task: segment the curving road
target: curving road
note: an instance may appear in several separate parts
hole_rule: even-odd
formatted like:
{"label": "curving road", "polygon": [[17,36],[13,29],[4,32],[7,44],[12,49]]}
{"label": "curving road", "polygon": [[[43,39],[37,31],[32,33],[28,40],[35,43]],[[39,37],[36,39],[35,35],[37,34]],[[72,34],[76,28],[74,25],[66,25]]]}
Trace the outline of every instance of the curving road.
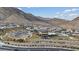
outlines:
{"label": "curving road", "polygon": [[25,48],[15,47],[3,46],[1,47],[0,45],[0,51],[73,51],[73,50],[61,48]]}
{"label": "curving road", "polygon": [[55,48],[57,47],[49,48],[26,48],[16,47],[8,46],[1,42],[0,43],[0,51],[72,51],[74,50],[63,48]]}

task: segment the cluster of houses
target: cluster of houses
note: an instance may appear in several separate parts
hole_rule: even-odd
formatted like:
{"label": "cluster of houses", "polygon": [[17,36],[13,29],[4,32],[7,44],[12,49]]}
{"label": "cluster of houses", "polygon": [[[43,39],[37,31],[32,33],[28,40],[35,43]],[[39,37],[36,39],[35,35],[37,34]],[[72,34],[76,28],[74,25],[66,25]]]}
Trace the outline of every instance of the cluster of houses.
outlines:
{"label": "cluster of houses", "polygon": [[14,23],[5,23],[7,24],[3,23],[5,24],[0,24],[0,29],[4,29],[11,28],[20,27],[20,26]]}
{"label": "cluster of houses", "polygon": [[[12,38],[17,39],[24,39],[25,40],[27,38],[32,37],[33,34],[35,34],[39,36],[43,39],[48,39],[54,36],[64,36],[75,35],[79,35],[79,30],[77,29],[73,31],[74,30],[69,29],[65,29],[61,27],[57,26],[46,26],[48,27],[42,26],[24,26],[25,31],[17,31],[13,32],[4,34],[7,36],[7,35]],[[0,24],[0,29],[13,28],[19,27],[21,26],[13,23],[9,23],[11,24]]]}
{"label": "cluster of houses", "polygon": [[52,26],[44,27],[40,26],[42,27],[37,27],[33,29],[37,30],[38,34],[40,34],[42,36],[47,36],[45,37],[49,36],[47,37],[60,36],[66,36],[75,35],[79,36],[79,29],[78,28],[73,30],[74,29],[67,29],[57,26]]}
{"label": "cluster of houses", "polygon": [[20,40],[20,39],[25,41],[27,39],[31,37],[32,37],[32,33],[31,33],[28,31],[18,31],[16,32],[7,33],[3,36],[4,38],[4,39],[8,40],[9,39],[18,41],[16,40]]}

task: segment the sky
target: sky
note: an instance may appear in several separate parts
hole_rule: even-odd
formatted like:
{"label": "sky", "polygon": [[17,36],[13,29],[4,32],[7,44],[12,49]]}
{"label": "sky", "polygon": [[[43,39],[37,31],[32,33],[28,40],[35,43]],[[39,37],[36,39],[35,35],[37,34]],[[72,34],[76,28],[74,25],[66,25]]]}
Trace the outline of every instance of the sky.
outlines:
{"label": "sky", "polygon": [[36,16],[39,16],[49,18],[59,18],[68,20],[72,20],[77,17],[79,16],[79,8],[77,7],[19,7],[17,8],[27,13],[30,13]]}

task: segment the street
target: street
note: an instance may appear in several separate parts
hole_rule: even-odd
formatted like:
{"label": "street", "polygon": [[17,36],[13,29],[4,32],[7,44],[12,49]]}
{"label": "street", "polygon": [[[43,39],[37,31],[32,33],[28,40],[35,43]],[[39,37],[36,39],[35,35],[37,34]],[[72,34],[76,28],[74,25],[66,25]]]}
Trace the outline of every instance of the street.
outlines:
{"label": "street", "polygon": [[73,51],[73,50],[61,48],[25,48],[13,47],[6,46],[2,46],[1,48],[0,46],[0,51]]}

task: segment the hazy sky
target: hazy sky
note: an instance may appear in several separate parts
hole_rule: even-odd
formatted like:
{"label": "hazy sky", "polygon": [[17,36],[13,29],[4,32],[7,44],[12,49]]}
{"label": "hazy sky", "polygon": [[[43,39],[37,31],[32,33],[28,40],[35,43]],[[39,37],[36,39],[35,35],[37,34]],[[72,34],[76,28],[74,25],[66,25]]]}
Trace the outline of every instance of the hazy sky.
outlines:
{"label": "hazy sky", "polygon": [[77,7],[27,7],[29,8],[25,7],[19,7],[18,9],[22,10],[27,13],[31,13],[36,16],[39,16],[53,18],[60,18],[70,20],[74,19],[74,18],[79,16],[79,8]]}

